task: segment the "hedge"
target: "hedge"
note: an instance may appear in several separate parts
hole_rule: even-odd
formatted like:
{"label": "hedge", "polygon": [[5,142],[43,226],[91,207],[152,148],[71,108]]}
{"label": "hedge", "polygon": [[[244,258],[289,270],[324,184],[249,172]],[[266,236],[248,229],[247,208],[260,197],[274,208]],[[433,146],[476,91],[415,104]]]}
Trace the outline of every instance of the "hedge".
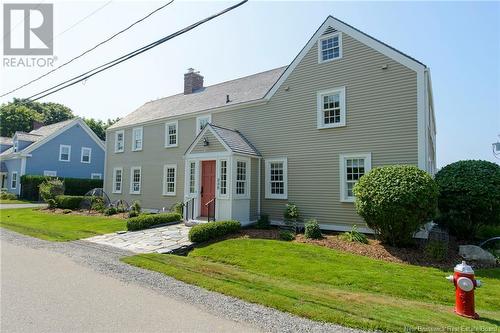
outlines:
{"label": "hedge", "polygon": [[[68,178],[56,177],[63,180],[65,188],[65,195],[83,195],[89,191],[95,188],[103,188],[103,179],[88,179],[72,178]],[[32,201],[39,201],[39,185],[46,179],[51,177],[44,176],[40,175],[22,175],[20,181],[21,179],[21,198],[26,199]]]}
{"label": "hedge", "polygon": [[191,242],[202,242],[214,239],[232,233],[236,232],[241,229],[241,225],[238,221],[232,220],[224,221],[210,222],[197,225],[191,228],[188,235]]}
{"label": "hedge", "polygon": [[140,230],[148,228],[156,225],[174,222],[181,221],[183,217],[177,213],[161,213],[159,214],[141,215],[137,217],[130,218],[127,222],[127,229],[130,231]]}
{"label": "hedge", "polygon": [[59,208],[64,209],[70,209],[74,210],[79,208],[82,201],[86,199],[86,197],[82,196],[81,196],[60,195],[55,197],[56,206]]}

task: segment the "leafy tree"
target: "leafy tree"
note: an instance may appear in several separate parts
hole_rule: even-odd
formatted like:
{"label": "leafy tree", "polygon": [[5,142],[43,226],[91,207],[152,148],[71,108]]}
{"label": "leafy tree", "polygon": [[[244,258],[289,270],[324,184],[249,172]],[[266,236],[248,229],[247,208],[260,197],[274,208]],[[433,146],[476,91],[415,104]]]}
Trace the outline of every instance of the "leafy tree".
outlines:
{"label": "leafy tree", "polygon": [[113,119],[109,119],[105,122],[101,120],[92,118],[83,118],[86,123],[94,132],[101,140],[105,140],[105,133],[107,128],[112,125],[120,119],[120,118]]}
{"label": "leafy tree", "polygon": [[28,132],[32,130],[33,121],[42,121],[42,116],[34,110],[22,105],[16,105],[12,103],[4,104],[0,106],[0,136],[10,137],[17,131],[21,131]]}

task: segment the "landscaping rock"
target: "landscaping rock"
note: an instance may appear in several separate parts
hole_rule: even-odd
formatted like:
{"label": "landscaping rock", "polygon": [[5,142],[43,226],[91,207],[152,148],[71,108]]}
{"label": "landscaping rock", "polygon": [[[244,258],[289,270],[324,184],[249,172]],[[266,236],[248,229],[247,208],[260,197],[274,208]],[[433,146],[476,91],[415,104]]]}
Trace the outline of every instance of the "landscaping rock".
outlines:
{"label": "landscaping rock", "polygon": [[494,255],[478,246],[472,245],[460,245],[459,248],[459,255],[463,257],[463,258],[467,260],[471,260],[494,265],[496,263],[496,259]]}

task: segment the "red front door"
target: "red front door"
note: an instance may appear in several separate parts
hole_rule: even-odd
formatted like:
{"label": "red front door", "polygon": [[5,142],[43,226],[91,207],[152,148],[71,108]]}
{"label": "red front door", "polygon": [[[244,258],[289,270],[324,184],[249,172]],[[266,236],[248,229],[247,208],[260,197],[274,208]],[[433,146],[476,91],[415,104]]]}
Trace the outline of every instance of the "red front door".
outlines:
{"label": "red front door", "polygon": [[[208,216],[208,207],[206,204],[212,200],[215,196],[215,165],[216,165],[215,161],[202,161],[202,173],[201,178],[202,176],[201,199],[201,216],[206,217]],[[210,211],[210,215],[214,215],[214,211]],[[213,209],[213,205],[210,203],[210,209]]]}

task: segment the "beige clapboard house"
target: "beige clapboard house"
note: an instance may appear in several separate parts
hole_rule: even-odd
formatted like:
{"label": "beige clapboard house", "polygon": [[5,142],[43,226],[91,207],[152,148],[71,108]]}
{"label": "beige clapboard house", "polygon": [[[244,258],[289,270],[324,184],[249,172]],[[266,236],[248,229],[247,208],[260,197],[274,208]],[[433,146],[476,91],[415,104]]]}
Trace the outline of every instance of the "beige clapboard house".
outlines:
{"label": "beige clapboard house", "polygon": [[268,214],[273,222],[281,222],[286,202],[296,203],[303,217],[315,217],[324,229],[349,230],[353,224],[364,225],[354,208],[352,188],[357,179],[374,167],[396,164],[413,164],[430,173],[435,173],[435,128],[430,73],[425,65],[333,17],[328,17],[289,66],[279,68],[207,87],[203,87],[203,76],[191,70],[184,77],[184,93],[149,102],[108,128],[106,144],[105,190],[112,200],[140,201],[143,207],[153,209],[167,209],[177,202],[186,202],[185,213],[187,219],[202,220],[214,215],[216,220],[236,219],[245,224],[256,221],[261,214]]}

